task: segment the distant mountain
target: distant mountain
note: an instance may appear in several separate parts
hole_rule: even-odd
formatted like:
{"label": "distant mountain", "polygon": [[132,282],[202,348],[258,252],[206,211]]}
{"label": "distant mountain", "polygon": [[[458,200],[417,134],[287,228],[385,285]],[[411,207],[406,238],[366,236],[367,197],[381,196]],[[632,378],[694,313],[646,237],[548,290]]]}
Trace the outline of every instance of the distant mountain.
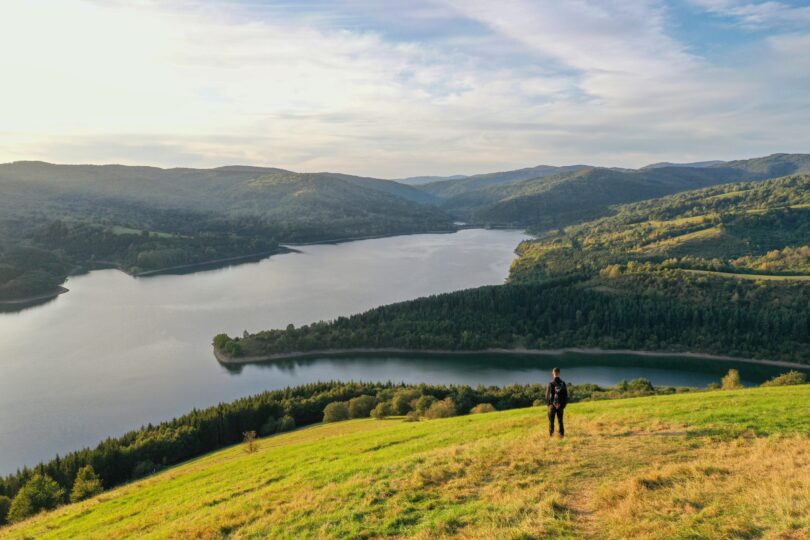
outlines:
{"label": "distant mountain", "polygon": [[667,167],[686,167],[701,168],[715,166],[723,164],[725,162],[718,160],[714,160],[710,161],[706,161],[686,163],[682,163],[662,162],[650,164],[641,169],[649,169]]}
{"label": "distant mountain", "polygon": [[515,170],[475,175],[453,179],[442,180],[421,186],[422,189],[440,197],[450,197],[470,192],[475,190],[510,184],[530,179],[539,178],[562,173],[571,173],[586,167],[581,165],[559,167],[543,165]]}
{"label": "distant mountain", "polygon": [[328,173],[298,173],[276,168],[233,166],[210,169],[135,167],[116,165],[57,165],[40,162],[18,162],[0,165],[0,303],[55,294],[70,269],[88,269],[100,265],[117,267],[133,274],[165,270],[271,252],[281,243],[328,241],[371,236],[454,230],[453,218],[437,207],[435,195],[391,181]]}
{"label": "distant mountain", "polygon": [[[493,175],[481,175],[461,180],[426,185],[422,188],[442,198],[440,207],[458,218],[477,224],[499,226],[526,226],[538,230],[559,227],[606,215],[611,205],[633,202],[730,182],[761,180],[797,173],[810,172],[810,154],[776,154],[766,157],[704,165],[660,165],[636,170],[580,166],[564,167],[537,167]],[[533,172],[540,175],[525,179],[517,179]]]}
{"label": "distant mountain", "polygon": [[417,176],[398,179],[395,179],[396,182],[403,184],[414,186],[418,186],[431,183],[467,178],[467,175],[452,175],[450,176]]}

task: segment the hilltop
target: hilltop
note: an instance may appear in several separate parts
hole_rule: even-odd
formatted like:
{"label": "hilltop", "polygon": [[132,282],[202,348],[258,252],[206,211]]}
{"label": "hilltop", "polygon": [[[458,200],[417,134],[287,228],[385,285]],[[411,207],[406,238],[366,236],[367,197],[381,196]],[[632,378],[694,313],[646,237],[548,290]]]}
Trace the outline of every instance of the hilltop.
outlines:
{"label": "hilltop", "polygon": [[338,422],[259,439],[256,453],[247,453],[244,444],[220,451],[0,531],[3,538],[195,537],[354,538],[388,537],[411,538],[617,538],[734,537],[804,538],[810,530],[810,385],[574,403],[567,410],[567,439],[548,439],[543,407],[407,423],[397,419]]}

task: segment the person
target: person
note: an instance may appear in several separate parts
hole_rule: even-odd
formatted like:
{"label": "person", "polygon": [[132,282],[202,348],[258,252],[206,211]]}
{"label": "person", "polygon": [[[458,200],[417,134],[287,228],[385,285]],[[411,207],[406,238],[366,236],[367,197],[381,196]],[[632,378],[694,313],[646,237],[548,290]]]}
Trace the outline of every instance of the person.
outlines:
{"label": "person", "polygon": [[548,407],[549,431],[549,436],[553,437],[555,429],[555,416],[559,427],[560,438],[564,437],[564,419],[563,421],[564,410],[568,400],[568,395],[566,383],[560,377],[560,369],[556,366],[552,371],[552,379],[548,384],[546,391],[546,400]]}

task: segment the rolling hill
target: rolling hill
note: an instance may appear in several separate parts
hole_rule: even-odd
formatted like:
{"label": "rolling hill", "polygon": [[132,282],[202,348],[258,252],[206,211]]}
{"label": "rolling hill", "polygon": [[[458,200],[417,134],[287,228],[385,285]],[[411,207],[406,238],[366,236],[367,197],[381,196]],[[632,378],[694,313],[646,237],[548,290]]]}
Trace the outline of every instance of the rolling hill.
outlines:
{"label": "rolling hill", "polygon": [[544,408],[532,408],[407,423],[397,419],[338,422],[259,439],[257,451],[250,453],[241,445],[208,455],[76,504],[72,504],[1,530],[1,538],[275,538],[650,538],[805,538],[810,530],[810,385],[804,385],[575,403],[567,408],[567,439],[548,439]]}
{"label": "rolling hill", "polygon": [[57,293],[68,272],[110,265],[134,274],[269,253],[285,242],[331,241],[359,237],[454,230],[451,217],[435,206],[433,195],[392,181],[328,173],[300,173],[270,168],[236,166],[211,169],[167,169],[113,165],[57,165],[39,162],[18,162],[0,165],[0,302]]}
{"label": "rolling hill", "polygon": [[421,187],[442,198],[440,207],[459,218],[475,223],[494,226],[526,226],[538,231],[562,227],[611,214],[609,206],[660,197],[675,193],[732,182],[761,180],[810,171],[810,154],[775,154],[761,158],[728,162],[675,165],[663,163],[636,170],[581,166],[565,167],[540,167],[425,185]]}
{"label": "rolling hill", "polygon": [[573,347],[707,353],[743,357],[810,363],[810,180],[810,174],[801,174],[778,179],[721,185],[631,204],[609,207],[612,216],[548,232],[519,246],[519,258],[513,262],[508,284],[456,292],[384,306],[358,314],[286,330],[268,330],[233,340],[230,348],[248,357],[342,349],[485,351],[491,349],[556,349]]}

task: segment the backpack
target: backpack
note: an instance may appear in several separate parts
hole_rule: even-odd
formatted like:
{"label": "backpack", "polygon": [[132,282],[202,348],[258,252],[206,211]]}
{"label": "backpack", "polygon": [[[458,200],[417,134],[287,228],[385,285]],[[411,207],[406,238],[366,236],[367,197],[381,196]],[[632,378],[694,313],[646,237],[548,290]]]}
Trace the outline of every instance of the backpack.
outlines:
{"label": "backpack", "polygon": [[567,402],[567,387],[565,382],[561,380],[557,381],[556,380],[552,382],[552,405],[557,409],[563,408]]}

